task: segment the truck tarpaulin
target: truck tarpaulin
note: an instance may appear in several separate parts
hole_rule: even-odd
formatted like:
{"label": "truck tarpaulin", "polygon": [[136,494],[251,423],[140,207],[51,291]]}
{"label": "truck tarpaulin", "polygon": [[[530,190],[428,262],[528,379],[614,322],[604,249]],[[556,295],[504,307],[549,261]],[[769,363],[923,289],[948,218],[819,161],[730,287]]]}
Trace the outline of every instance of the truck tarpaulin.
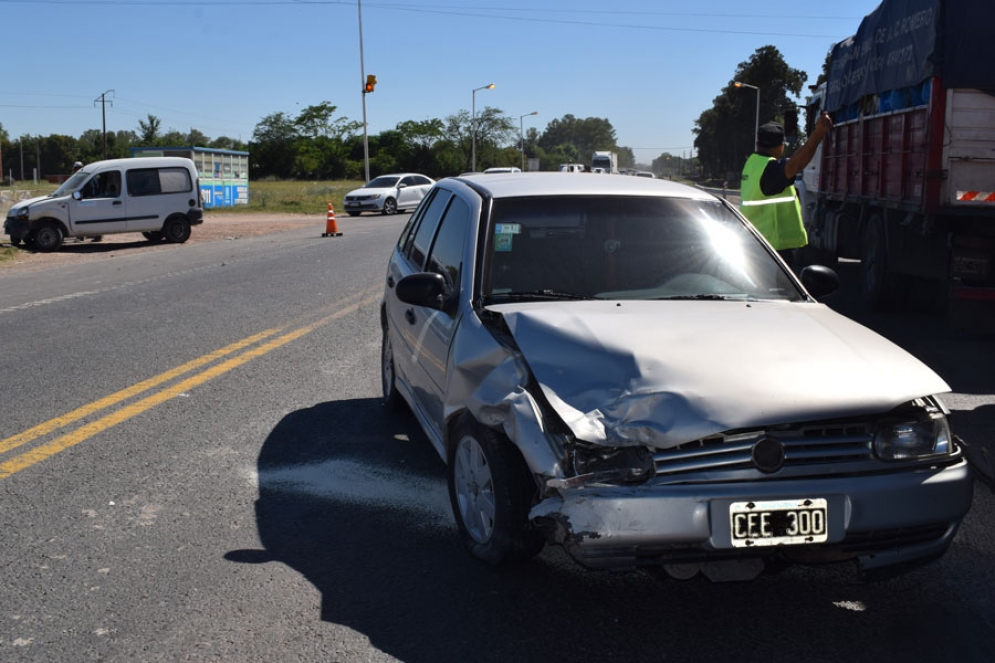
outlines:
{"label": "truck tarpaulin", "polygon": [[989,32],[995,20],[995,3],[991,0],[885,0],[863,20],[857,34],[835,45],[832,51],[827,84],[826,109],[832,112],[860,101],[866,96],[917,86],[933,76],[941,76],[947,88],[964,87],[995,90],[995,68],[991,64],[995,53]]}

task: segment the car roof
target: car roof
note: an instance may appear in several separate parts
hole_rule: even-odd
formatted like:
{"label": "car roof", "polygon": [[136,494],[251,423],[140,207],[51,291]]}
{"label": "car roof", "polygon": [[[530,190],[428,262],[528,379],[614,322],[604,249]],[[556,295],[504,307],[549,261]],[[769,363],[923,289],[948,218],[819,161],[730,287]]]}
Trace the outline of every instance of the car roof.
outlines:
{"label": "car roof", "polygon": [[484,196],[494,198],[526,197],[531,196],[594,195],[599,196],[620,195],[673,197],[706,200],[715,200],[715,196],[705,191],[686,185],[666,180],[603,174],[558,172],[535,172],[531,173],[494,173],[485,178],[477,177],[454,177],[440,182],[457,181],[470,186]]}

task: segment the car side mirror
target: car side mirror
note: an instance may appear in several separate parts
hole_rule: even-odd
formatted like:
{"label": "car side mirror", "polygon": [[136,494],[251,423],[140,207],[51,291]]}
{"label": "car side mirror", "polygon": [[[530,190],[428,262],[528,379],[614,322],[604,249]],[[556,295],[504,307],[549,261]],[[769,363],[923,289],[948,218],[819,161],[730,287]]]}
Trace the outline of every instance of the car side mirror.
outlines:
{"label": "car side mirror", "polygon": [[839,288],[839,275],[832,269],[823,265],[814,264],[804,267],[801,272],[800,277],[802,284],[811,295],[818,299],[833,293]]}
{"label": "car side mirror", "polygon": [[397,189],[399,190],[407,187],[407,184],[401,183],[399,185],[398,183]]}
{"label": "car side mirror", "polygon": [[399,280],[395,286],[395,293],[399,300],[407,304],[443,310],[446,290],[445,278],[441,274],[424,272],[407,275]]}
{"label": "car side mirror", "polygon": [[72,192],[71,196],[74,200],[79,201],[82,199],[82,195],[80,191],[78,190],[77,190]]}

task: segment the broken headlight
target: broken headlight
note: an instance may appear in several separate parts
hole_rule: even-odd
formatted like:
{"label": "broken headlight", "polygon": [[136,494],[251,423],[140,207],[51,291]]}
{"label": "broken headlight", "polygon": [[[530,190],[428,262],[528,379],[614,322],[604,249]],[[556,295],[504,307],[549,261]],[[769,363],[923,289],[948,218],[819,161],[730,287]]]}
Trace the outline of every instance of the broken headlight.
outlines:
{"label": "broken headlight", "polygon": [[910,419],[898,420],[892,419],[879,425],[874,435],[874,451],[881,460],[892,461],[914,460],[929,457],[950,454],[953,448],[951,431],[946,416],[939,412],[934,412]]}
{"label": "broken headlight", "polygon": [[576,447],[573,454],[573,465],[576,476],[565,481],[570,487],[593,483],[642,483],[654,474],[654,458],[646,447],[610,448],[584,445]]}

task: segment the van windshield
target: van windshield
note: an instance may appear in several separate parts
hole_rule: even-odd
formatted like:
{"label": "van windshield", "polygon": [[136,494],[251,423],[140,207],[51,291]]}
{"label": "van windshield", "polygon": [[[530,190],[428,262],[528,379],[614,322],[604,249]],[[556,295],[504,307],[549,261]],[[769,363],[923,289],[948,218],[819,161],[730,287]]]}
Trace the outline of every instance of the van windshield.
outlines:
{"label": "van windshield", "polygon": [[58,197],[68,195],[79,188],[91,174],[83,170],[80,170],[75,173],[63,183],[60,187],[50,194],[50,197]]}

